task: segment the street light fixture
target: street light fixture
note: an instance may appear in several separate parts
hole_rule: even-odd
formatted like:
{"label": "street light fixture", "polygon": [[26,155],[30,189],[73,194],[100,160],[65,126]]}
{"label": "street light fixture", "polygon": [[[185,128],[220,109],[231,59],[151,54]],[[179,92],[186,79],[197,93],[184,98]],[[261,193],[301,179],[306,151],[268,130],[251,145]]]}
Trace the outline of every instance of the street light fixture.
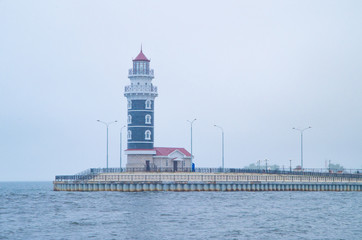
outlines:
{"label": "street light fixture", "polygon": [[265,159],[266,169],[265,171],[267,172],[268,170],[268,163],[267,165],[268,159]]}
{"label": "street light fixture", "polygon": [[196,118],[191,121],[187,120],[190,124],[191,134],[191,158],[190,167],[190,171],[192,171],[193,161],[193,136],[192,132],[193,134],[192,128],[193,130],[193,124],[195,120],[196,122]]}
{"label": "street light fixture", "polygon": [[122,172],[122,132],[123,128],[127,127],[125,125],[121,127],[120,134],[120,172]]}
{"label": "street light fixture", "polygon": [[306,130],[311,128],[310,126],[308,127],[303,129],[293,128],[295,130],[299,131],[301,135],[301,169],[303,172],[303,132]]}
{"label": "street light fixture", "polygon": [[224,173],[224,131],[222,127],[217,125],[214,125],[214,127],[216,127],[220,129],[221,129],[222,133],[222,169]]}
{"label": "street light fixture", "polygon": [[99,120],[97,120],[98,122],[103,124],[106,125],[107,133],[107,146],[106,153],[107,151],[106,160],[106,165],[108,171],[108,141],[109,143],[108,138],[108,131],[109,125],[110,125],[117,122],[117,120],[110,122],[106,122]]}

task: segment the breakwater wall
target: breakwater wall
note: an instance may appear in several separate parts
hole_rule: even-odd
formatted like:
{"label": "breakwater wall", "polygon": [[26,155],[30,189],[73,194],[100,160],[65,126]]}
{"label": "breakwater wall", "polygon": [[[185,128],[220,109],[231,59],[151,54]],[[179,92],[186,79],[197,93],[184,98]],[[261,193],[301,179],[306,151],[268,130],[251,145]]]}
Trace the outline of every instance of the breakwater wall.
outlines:
{"label": "breakwater wall", "polygon": [[61,179],[54,181],[54,191],[119,191],[126,192],[149,191],[362,191],[362,178],[358,177],[312,176],[264,174],[218,173],[203,174],[199,173],[148,173],[124,173],[100,174],[84,180],[68,181]]}

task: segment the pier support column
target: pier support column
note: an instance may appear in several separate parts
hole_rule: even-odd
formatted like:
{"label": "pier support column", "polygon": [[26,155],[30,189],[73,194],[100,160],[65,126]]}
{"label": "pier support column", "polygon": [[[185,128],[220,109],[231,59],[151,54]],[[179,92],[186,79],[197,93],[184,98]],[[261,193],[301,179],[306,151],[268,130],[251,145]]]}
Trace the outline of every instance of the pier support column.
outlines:
{"label": "pier support column", "polygon": [[170,184],[165,184],[164,182],[163,187],[163,191],[169,191],[170,190],[169,185]]}
{"label": "pier support column", "polygon": [[182,185],[178,183],[176,186],[176,190],[179,191],[183,191],[183,189]]}

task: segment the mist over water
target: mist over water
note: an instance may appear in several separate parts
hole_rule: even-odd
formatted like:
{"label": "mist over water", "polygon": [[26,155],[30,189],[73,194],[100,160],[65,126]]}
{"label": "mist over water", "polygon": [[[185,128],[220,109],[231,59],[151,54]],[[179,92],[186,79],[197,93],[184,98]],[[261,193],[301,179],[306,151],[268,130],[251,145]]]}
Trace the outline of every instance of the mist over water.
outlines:
{"label": "mist over water", "polygon": [[117,192],[58,192],[52,191],[52,182],[1,182],[0,187],[0,239],[359,239],[361,235],[362,204],[360,192],[141,192],[137,193]]}

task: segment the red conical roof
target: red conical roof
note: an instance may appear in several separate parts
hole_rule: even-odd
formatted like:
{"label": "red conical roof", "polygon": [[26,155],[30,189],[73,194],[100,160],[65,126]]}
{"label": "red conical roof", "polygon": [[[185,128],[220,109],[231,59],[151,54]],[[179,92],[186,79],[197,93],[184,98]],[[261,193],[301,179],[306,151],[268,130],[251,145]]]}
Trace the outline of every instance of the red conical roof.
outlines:
{"label": "red conical roof", "polygon": [[138,55],[133,61],[148,61],[149,63],[150,59],[149,61],[146,56],[143,54],[142,49],[141,49],[140,53]]}

